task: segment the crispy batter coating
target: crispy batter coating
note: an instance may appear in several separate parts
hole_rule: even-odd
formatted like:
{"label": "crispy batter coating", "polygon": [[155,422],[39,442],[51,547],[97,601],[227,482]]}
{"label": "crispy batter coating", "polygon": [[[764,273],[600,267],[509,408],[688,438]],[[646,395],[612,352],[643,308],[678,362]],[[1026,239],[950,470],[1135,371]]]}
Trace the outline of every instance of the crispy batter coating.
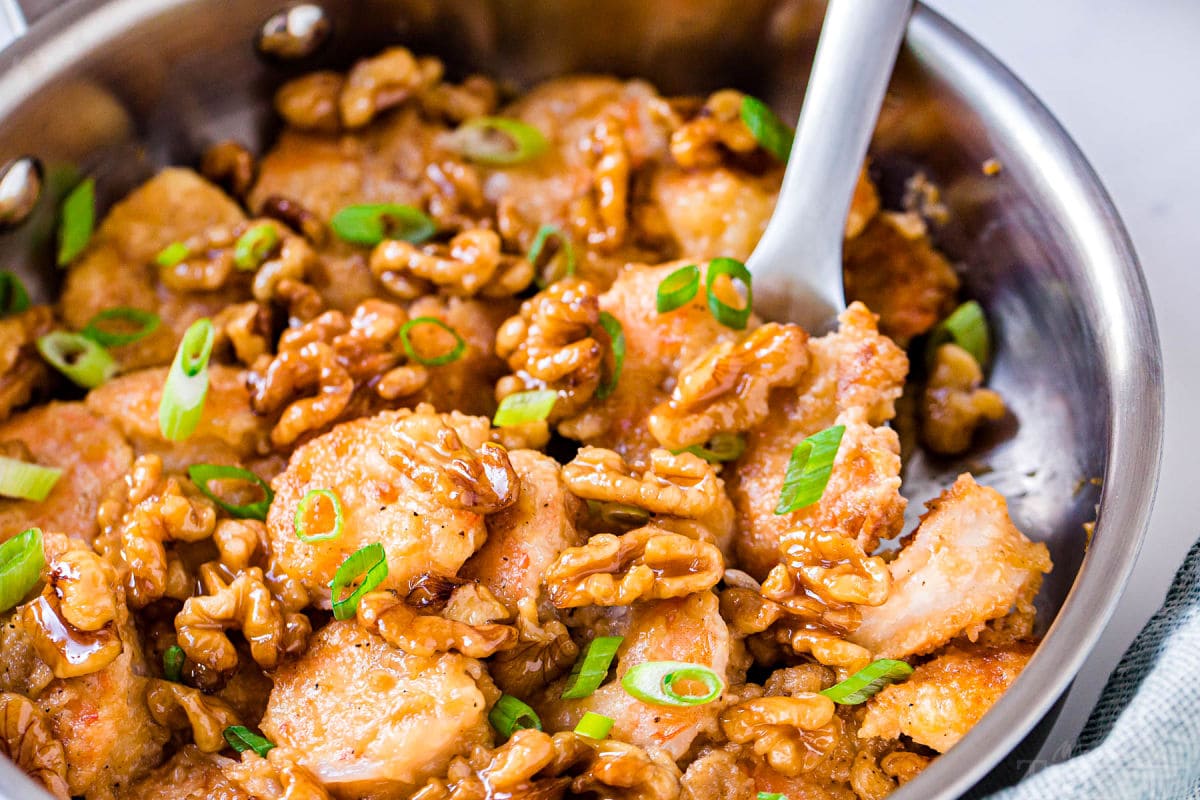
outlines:
{"label": "crispy batter coating", "polygon": [[239,789],[250,794],[253,798],[280,798],[284,800],[329,800],[330,795],[323,785],[310,771],[300,764],[300,755],[291,748],[277,746],[269,750],[265,759],[252,750],[242,752],[241,761],[223,768],[225,773]]}
{"label": "crispy batter coating", "polygon": [[186,745],[165,763],[118,795],[118,800],[252,800],[251,796],[226,776],[225,769],[236,763],[227,758],[203,753],[193,745]]}
{"label": "crispy batter coating", "polygon": [[759,176],[722,166],[692,171],[666,165],[652,172],[648,192],[657,216],[676,252],[697,259],[728,257],[746,260],[759,240],[774,209],[781,175],[778,170]]}
{"label": "crispy batter coating", "polygon": [[935,452],[950,455],[959,454],[967,450],[976,431],[985,421],[1002,419],[1006,411],[1003,399],[995,391],[981,387],[983,380],[982,369],[970,353],[953,343],[946,343],[937,349],[933,371],[922,395],[921,412],[921,438],[924,445]]}
{"label": "crispy batter coating", "polygon": [[1040,585],[1042,577],[1052,566],[1046,545],[1029,541],[1010,521],[1005,500],[996,490],[978,485],[970,475],[964,474],[935,500],[931,501],[913,538],[890,564],[892,591],[884,605],[862,608],[862,625],[848,638],[870,649],[878,657],[898,658],[931,652],[962,632],[975,637],[988,620],[1004,616],[1015,606],[1028,605]]}
{"label": "crispy batter coating", "polygon": [[35,390],[45,385],[49,375],[48,368],[36,349],[37,337],[50,332],[53,325],[53,315],[50,307],[38,305],[19,313],[0,320],[0,421],[7,419],[15,409],[25,404],[34,396]]}

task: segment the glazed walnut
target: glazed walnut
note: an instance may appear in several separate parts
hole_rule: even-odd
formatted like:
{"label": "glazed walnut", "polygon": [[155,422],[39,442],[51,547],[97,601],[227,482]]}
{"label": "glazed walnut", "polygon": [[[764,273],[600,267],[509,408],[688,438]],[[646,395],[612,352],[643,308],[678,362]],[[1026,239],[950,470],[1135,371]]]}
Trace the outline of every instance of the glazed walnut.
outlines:
{"label": "glazed walnut", "polygon": [[245,146],[234,140],[224,140],[207,148],[202,156],[200,171],[207,179],[223,187],[235,197],[244,198],[254,182],[256,168],[253,156]]}
{"label": "glazed walnut", "polygon": [[489,663],[489,670],[497,685],[504,691],[517,697],[530,696],[568,672],[576,661],[579,651],[566,626],[555,618],[539,623],[535,598],[522,598],[516,621],[518,635],[516,644],[511,649],[498,653]]}
{"label": "glazed walnut", "polygon": [[275,93],[274,107],[286,123],[296,128],[326,133],[336,133],[341,126],[339,100],[346,81],[341,74],[327,71],[316,71],[286,83]]}
{"label": "glazed walnut", "polygon": [[500,93],[495,81],[483,75],[470,75],[459,85],[443,82],[432,86],[420,94],[419,100],[422,110],[429,116],[443,119],[452,123],[459,123],[478,117],[490,115],[496,110]]}
{"label": "glazed walnut", "polygon": [[426,91],[440,82],[443,72],[442,63],[436,59],[426,57],[416,58],[406,48],[392,47],[373,57],[359,61],[348,74],[338,100],[341,121],[345,127],[353,129],[364,126],[380,113]]}
{"label": "glazed walnut", "polygon": [[49,565],[47,585],[41,595],[22,609],[23,623],[39,656],[52,670],[56,678],[68,678],[97,672],[112,663],[124,648],[116,624],[118,606],[124,603],[119,596],[117,573],[108,562],[96,553],[73,542],[67,551],[54,558]]}
{"label": "glazed walnut", "polygon": [[308,605],[309,597],[302,581],[292,575],[272,557],[265,523],[250,519],[222,519],[217,525],[211,538],[218,551],[220,565],[228,574],[235,575],[250,567],[257,567],[263,570],[265,583],[286,613],[299,611]]}
{"label": "glazed walnut", "polygon": [[226,776],[237,784],[250,796],[256,798],[277,798],[281,800],[330,800],[330,796],[318,779],[300,764],[300,754],[290,748],[277,746],[269,750],[265,758],[260,756],[252,749],[245,750],[241,755],[241,760],[223,768]]}
{"label": "glazed walnut", "polygon": [[783,562],[774,567],[764,583],[764,592],[769,598],[777,587],[781,588],[786,582],[777,572],[790,569],[803,587],[829,604],[849,604],[877,606],[885,602],[890,591],[891,579],[887,566],[881,557],[868,557],[856,540],[831,531],[818,531],[802,526],[783,535],[781,543]]}
{"label": "glazed walnut", "polygon": [[631,171],[631,158],[626,141],[625,123],[615,115],[609,114],[600,118],[579,145],[586,155],[592,180],[590,191],[576,200],[571,210],[571,217],[580,236],[591,247],[604,252],[612,252],[624,242],[628,227],[629,188]]}
{"label": "glazed walnut", "polygon": [[483,179],[477,166],[450,158],[430,163],[425,169],[423,176],[423,185],[428,195],[428,213],[440,230],[457,231],[480,228],[489,225],[493,209],[484,192]]}
{"label": "glazed walnut", "polygon": [[517,630],[509,625],[486,623],[474,625],[441,616],[422,614],[390,591],[370,592],[362,597],[357,608],[357,621],[364,628],[378,635],[394,646],[412,655],[431,656],[441,652],[455,651],[474,658],[486,658],[515,645],[517,638]]}
{"label": "glazed walnut", "polygon": [[183,240],[184,254],[182,258],[172,263],[158,265],[158,276],[165,287],[180,292],[210,292],[224,287],[235,273],[234,253],[233,248],[240,232],[236,226],[216,225]]}
{"label": "glazed walnut", "polygon": [[419,247],[401,239],[388,239],[377,245],[371,253],[369,265],[372,272],[390,293],[402,299],[414,299],[435,289],[458,296],[508,297],[525,289],[533,279],[533,266],[523,258],[502,253],[500,237],[492,230],[474,229],[457,234],[447,245],[431,244]]}
{"label": "glazed walnut", "polygon": [[203,694],[200,690],[177,683],[153,678],[147,691],[146,702],[152,718],[160,724],[172,729],[190,729],[196,746],[203,752],[216,753],[227,746],[222,733],[230,725],[240,725],[241,721],[235,711],[220,698]]}
{"label": "glazed walnut", "polygon": [[552,423],[574,415],[586,405],[599,388],[608,339],[600,325],[599,291],[586,281],[569,278],[554,283],[522,304],[519,315],[510,318],[501,325],[496,336],[496,351],[514,373],[501,379],[496,386],[497,400],[519,391],[552,389],[558,392],[558,399],[548,418]]}
{"label": "glazed walnut", "polygon": [[687,767],[681,781],[680,800],[713,800],[717,798],[724,800],[753,800],[757,797],[754,781],[738,764],[736,754],[723,750],[710,750],[703,753]]}
{"label": "glazed walnut", "polygon": [[736,90],[721,90],[711,95],[695,117],[673,132],[670,142],[670,152],[675,162],[684,169],[717,167],[724,161],[726,153],[746,154],[758,149],[758,141],[740,116],[744,95]]}
{"label": "glazed walnut", "polygon": [[650,431],[664,447],[676,450],[707,442],[717,433],[740,433],[757,425],[767,418],[769,393],[776,388],[798,384],[808,366],[807,334],[798,325],[767,323],[752,332],[740,342],[726,341],[713,346],[704,354],[681,370],[671,397],[652,411],[648,421]]}
{"label": "glazed walnut", "polygon": [[229,581],[217,565],[203,565],[200,577],[206,593],[187,599],[174,621],[179,644],[188,658],[212,670],[227,672],[237,667],[238,654],[225,632],[232,627],[240,630],[249,644],[252,657],[259,666],[268,669],[275,667],[283,657],[303,652],[311,627],[304,614],[286,611],[267,586],[261,568],[248,568]]}
{"label": "glazed walnut", "polygon": [[938,453],[949,455],[959,454],[967,450],[976,431],[984,421],[1003,419],[1006,410],[1003,399],[994,391],[982,387],[983,374],[979,364],[969,352],[953,343],[946,343],[937,349],[932,373],[922,396],[921,411],[921,438],[926,447]]}
{"label": "glazed walnut", "polygon": [[841,736],[841,722],[835,715],[835,704],[828,697],[815,693],[805,693],[794,696],[760,697],[746,700],[724,711],[720,718],[721,729],[732,743],[750,745],[755,753],[765,758],[772,768],[786,776],[796,776],[815,769]]}
{"label": "glazed walnut", "polygon": [[18,694],[5,692],[0,694],[0,755],[6,756],[31,777],[42,784],[57,800],[68,800],[70,793],[66,779],[67,763],[63,746],[54,736],[49,722],[39,709],[29,700]]}
{"label": "glazed walnut", "polygon": [[654,749],[647,750],[615,739],[597,740],[571,733],[555,735],[559,763],[565,761],[576,769],[583,767],[583,772],[574,777],[570,786],[571,795],[591,795],[600,800],[676,800],[680,789],[680,774],[678,768],[669,755]]}
{"label": "glazed walnut", "polygon": [[51,331],[54,325],[53,314],[49,307],[38,305],[0,321],[0,420],[6,419],[14,409],[29,401],[35,389],[43,384],[48,375],[46,364],[37,352],[36,343],[39,337]]}
{"label": "glazed walnut", "polygon": [[838,680],[842,680],[868,666],[872,662],[871,652],[862,646],[848,641],[823,626],[793,620],[789,620],[780,625],[775,631],[776,641],[788,645],[796,655],[809,654],[820,664],[834,669]]}
{"label": "glazed walnut", "polygon": [[493,750],[477,747],[466,757],[455,758],[449,766],[446,777],[431,780],[413,796],[413,800],[485,800],[492,797],[507,797],[516,800],[539,800],[561,797],[570,781],[569,777],[540,774],[554,763],[557,753],[552,735],[533,729],[522,729],[514,732],[507,742]]}
{"label": "glazed walnut", "polygon": [[644,526],[623,535],[599,534],[590,538],[584,546],[565,549],[546,573],[545,581],[550,599],[560,609],[594,604],[606,606],[627,605],[639,600],[679,597],[709,589],[720,580],[724,569],[724,558],[714,545],[652,526]]}

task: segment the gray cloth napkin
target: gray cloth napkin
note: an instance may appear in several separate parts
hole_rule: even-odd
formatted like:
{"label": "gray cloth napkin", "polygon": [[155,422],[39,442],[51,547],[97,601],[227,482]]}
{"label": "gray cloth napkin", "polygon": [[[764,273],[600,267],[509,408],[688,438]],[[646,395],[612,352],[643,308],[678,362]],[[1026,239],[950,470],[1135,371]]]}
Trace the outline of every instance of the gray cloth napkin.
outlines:
{"label": "gray cloth napkin", "polygon": [[1181,567],[1163,605],[1130,646],[1110,678],[1074,749],[1072,759],[1046,768],[1010,788],[990,796],[988,800],[1200,800],[1200,540],[1192,548]]}

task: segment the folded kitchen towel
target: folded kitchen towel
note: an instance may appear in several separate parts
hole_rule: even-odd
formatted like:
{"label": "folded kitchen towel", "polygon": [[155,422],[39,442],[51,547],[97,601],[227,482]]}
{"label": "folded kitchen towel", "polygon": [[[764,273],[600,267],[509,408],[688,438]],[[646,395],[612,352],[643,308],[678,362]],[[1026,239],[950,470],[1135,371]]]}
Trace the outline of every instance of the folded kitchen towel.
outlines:
{"label": "folded kitchen towel", "polygon": [[1110,678],[1073,751],[1072,759],[1046,768],[1010,788],[990,796],[989,800],[1182,800],[1200,800],[1200,540],[1192,548],[1176,576],[1164,604],[1130,646]]}

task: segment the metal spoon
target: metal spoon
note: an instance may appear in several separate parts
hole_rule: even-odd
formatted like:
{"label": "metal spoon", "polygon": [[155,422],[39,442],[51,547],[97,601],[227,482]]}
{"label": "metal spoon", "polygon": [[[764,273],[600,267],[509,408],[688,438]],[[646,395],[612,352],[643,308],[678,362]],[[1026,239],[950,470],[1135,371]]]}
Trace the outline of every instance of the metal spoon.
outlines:
{"label": "metal spoon", "polygon": [[797,129],[775,210],[748,263],[754,282],[756,312],[771,320],[797,322],[813,333],[830,328],[837,314],[845,308],[842,260],[843,232],[856,181],[865,156],[912,7],[912,0],[829,0]]}

